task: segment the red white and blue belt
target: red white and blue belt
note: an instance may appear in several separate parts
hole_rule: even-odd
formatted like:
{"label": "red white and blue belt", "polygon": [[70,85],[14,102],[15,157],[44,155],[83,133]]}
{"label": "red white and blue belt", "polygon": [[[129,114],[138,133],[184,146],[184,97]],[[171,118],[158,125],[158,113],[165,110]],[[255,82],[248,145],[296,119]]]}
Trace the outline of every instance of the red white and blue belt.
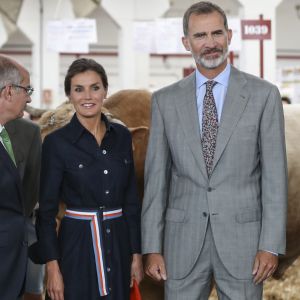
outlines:
{"label": "red white and blue belt", "polygon": [[85,210],[71,209],[67,209],[65,213],[65,217],[81,220],[85,220],[90,221],[91,232],[93,244],[98,283],[99,291],[101,296],[105,296],[109,294],[108,284],[106,270],[104,255],[104,250],[102,232],[102,221],[118,218],[122,216],[122,208],[112,209],[104,209],[102,208],[98,210]]}

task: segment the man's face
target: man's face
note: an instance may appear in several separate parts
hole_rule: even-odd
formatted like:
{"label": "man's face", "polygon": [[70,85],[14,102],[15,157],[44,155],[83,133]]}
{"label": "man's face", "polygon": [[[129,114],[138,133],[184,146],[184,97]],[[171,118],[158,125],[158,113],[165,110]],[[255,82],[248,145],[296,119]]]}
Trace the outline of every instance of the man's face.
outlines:
{"label": "man's face", "polygon": [[226,30],[224,26],[224,21],[222,16],[217,12],[212,12],[214,13],[200,15],[192,14],[189,19],[188,35],[183,38],[183,43],[186,49],[191,52],[200,71],[211,70],[213,69],[220,73],[224,69],[227,63],[228,50],[228,46],[231,40],[232,34],[231,30]]}

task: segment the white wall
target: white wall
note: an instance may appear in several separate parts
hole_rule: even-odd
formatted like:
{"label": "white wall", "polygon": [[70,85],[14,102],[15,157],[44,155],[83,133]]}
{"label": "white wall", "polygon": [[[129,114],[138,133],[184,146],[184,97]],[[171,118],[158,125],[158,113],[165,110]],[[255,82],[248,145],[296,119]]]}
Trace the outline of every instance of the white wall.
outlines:
{"label": "white wall", "polygon": [[[277,54],[279,57],[277,60],[277,78],[278,84],[280,87],[281,73],[281,69],[296,67],[300,66],[300,40],[299,36],[300,20],[296,15],[295,6],[300,0],[285,0],[277,7],[277,22],[276,26],[277,44]],[[109,92],[112,93],[119,90],[118,81],[118,55],[117,51],[118,31],[118,26],[102,8],[99,7],[88,16],[97,19],[98,37],[98,43],[90,46],[91,53],[89,57],[94,58],[105,67],[109,78]],[[152,91],[166,85],[174,82],[182,78],[183,68],[187,68],[193,66],[193,61],[187,52],[187,56],[152,56],[150,60],[150,76],[148,89]],[[16,33],[12,35],[0,51],[8,51],[5,53],[10,53],[31,71],[31,57],[30,59],[31,44],[30,40],[19,29]],[[60,55],[59,80],[59,86],[58,97],[62,102],[65,98],[63,88],[63,81],[67,68],[73,60],[79,56],[73,55]],[[172,0],[170,10],[164,15],[167,17],[181,17],[187,6],[195,2],[190,0]],[[241,6],[237,0],[219,0],[214,2],[222,6],[227,13],[231,16],[238,16]],[[239,58],[235,59],[235,65],[239,68]]]}

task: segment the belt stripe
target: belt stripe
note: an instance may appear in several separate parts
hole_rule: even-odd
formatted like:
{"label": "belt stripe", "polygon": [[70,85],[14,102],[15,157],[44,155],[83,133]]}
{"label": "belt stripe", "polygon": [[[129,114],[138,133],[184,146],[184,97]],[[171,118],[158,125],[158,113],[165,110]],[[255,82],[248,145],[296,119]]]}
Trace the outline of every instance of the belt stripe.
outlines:
{"label": "belt stripe", "polygon": [[[100,222],[98,211],[79,211],[75,210],[67,209],[65,215],[67,217],[80,220],[88,220],[90,221],[92,240],[93,240],[93,244],[95,259],[99,291],[101,296],[105,296],[109,294],[108,288],[106,272],[104,257],[103,245],[101,233],[102,233],[101,226],[101,220]],[[116,218],[122,216],[122,209],[114,209],[116,210],[103,211],[103,221]]]}

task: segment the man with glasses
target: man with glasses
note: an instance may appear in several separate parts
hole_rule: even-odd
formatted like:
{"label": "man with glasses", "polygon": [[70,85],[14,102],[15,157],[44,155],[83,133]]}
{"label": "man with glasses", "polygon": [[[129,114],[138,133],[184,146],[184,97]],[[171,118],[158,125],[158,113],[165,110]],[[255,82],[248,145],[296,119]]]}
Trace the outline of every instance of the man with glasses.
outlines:
{"label": "man with glasses", "polygon": [[38,126],[21,118],[27,103],[31,102],[31,96],[33,89],[30,85],[30,79],[28,71],[22,66],[8,57],[0,55],[0,175],[0,263],[1,267],[0,278],[0,298],[3,300],[19,299],[23,292],[27,263],[27,250],[28,246],[27,231],[27,220],[31,213],[38,199],[38,194],[41,140]]}

